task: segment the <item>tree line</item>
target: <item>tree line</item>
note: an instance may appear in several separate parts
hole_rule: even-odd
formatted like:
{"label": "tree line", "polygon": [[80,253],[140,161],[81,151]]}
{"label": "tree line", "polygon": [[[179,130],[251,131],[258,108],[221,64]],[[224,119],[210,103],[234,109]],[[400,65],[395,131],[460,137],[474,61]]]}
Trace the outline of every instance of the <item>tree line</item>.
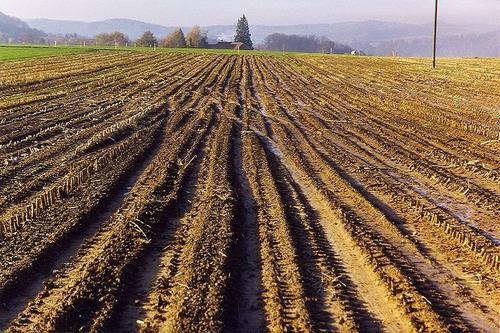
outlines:
{"label": "tree line", "polygon": [[203,48],[208,46],[207,36],[206,33],[202,32],[200,26],[194,26],[186,36],[181,28],[177,29],[165,37],[159,40],[157,38],[151,31],[146,31],[139,39],[132,41],[121,32],[103,33],[100,34],[95,37],[95,44],[105,46],[132,46],[145,47],[159,47],[182,48],[188,47],[193,48]]}
{"label": "tree line", "polygon": [[[146,31],[140,38],[133,42],[129,40],[127,36],[120,32],[106,33],[99,34],[95,39],[95,43],[98,45],[119,46],[131,45],[143,47],[152,47],[183,48],[205,48],[209,47],[207,33],[202,31],[200,27],[196,25],[191,30],[186,36],[181,28],[177,29],[162,39],[158,40],[151,31]],[[248,21],[244,15],[238,20],[234,42],[242,43],[246,49],[253,49],[253,44],[251,38],[250,30]]]}
{"label": "tree line", "polygon": [[[163,38],[159,39],[150,31],[146,31],[141,37],[136,40],[131,40],[124,34],[117,31],[109,33],[102,33],[92,38],[87,38],[79,36],[75,34],[69,34],[62,36],[45,36],[45,43],[60,45],[64,44],[71,45],[93,45],[122,47],[126,46],[149,47],[184,48],[206,48],[211,47],[208,42],[207,33],[202,31],[200,27],[195,24],[186,36],[181,28],[176,29]],[[350,46],[334,42],[325,37],[319,37],[312,35],[305,36],[297,35],[290,35],[279,33],[274,33],[266,37],[262,43],[257,46],[258,49],[274,51],[300,52],[317,53],[351,53],[353,50]],[[234,43],[241,43],[239,47],[251,50],[254,48],[251,36],[249,22],[244,14],[238,21],[234,38]],[[0,14],[0,25],[2,18]]]}
{"label": "tree line", "polygon": [[334,42],[325,37],[320,37],[313,35],[306,36],[294,35],[290,35],[279,33],[275,33],[267,36],[259,47],[260,48],[265,50],[276,51],[299,52],[316,53],[330,53],[343,54],[352,52],[353,50],[350,46]]}
{"label": "tree line", "polygon": [[[146,31],[138,40],[132,40],[123,33],[118,31],[107,33],[101,33],[93,38],[84,37],[74,33],[62,34],[48,34],[34,29],[30,29],[28,25],[20,20],[0,13],[0,42],[12,43],[17,42],[32,44],[65,45],[89,45],[112,46],[120,47],[127,46],[149,47],[190,48],[205,48],[210,47],[208,40],[207,33],[202,31],[199,26],[194,26],[186,36],[181,28],[177,29],[164,38],[159,39],[150,31]],[[253,45],[248,22],[244,14],[238,21],[234,42],[238,42],[243,44],[245,49],[253,49]]]}

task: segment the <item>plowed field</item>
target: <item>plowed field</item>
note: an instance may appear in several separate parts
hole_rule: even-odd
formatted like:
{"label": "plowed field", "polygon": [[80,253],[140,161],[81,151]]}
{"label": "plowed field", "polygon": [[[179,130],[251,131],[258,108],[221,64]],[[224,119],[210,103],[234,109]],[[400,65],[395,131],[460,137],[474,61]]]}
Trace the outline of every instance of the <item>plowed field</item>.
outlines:
{"label": "plowed field", "polygon": [[0,331],[13,332],[417,332],[498,332],[500,312],[500,61],[471,59],[441,60],[439,70],[431,71],[427,60],[353,57],[287,57],[160,53],[97,52],[0,64]]}

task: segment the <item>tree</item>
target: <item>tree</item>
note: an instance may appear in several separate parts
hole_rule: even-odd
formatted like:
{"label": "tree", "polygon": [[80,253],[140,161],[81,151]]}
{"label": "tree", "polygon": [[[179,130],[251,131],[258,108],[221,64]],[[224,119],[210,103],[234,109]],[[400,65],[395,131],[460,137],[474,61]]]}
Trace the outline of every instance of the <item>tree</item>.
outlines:
{"label": "tree", "polygon": [[156,45],[157,45],[157,40],[153,33],[150,31],[146,31],[136,42],[138,46],[147,47],[152,47]]}
{"label": "tree", "polygon": [[111,45],[111,42],[110,35],[106,33],[101,33],[95,37],[96,45]]}
{"label": "tree", "polygon": [[163,40],[162,45],[163,46],[169,48],[184,48],[188,45],[186,45],[186,40],[183,32],[182,29],[176,29],[175,31],[170,34]]}
{"label": "tree", "polygon": [[185,38],[187,47],[198,48],[203,48],[208,46],[207,37],[206,33],[202,33],[202,32],[199,26],[194,26]]}
{"label": "tree", "polygon": [[[122,46],[125,45],[129,42],[128,38],[122,33],[120,32],[113,32],[111,33],[102,33],[96,36],[95,40],[97,45]],[[75,34],[73,35],[69,34],[71,35],[66,35],[64,39],[65,41],[71,43],[69,44],[74,44],[73,40],[79,39],[77,38],[79,37]]]}
{"label": "tree", "polygon": [[114,45],[122,46],[126,45],[129,41],[128,37],[123,34],[124,33],[118,32],[114,32],[110,34],[110,37]]}
{"label": "tree", "polygon": [[253,44],[251,39],[251,35],[248,22],[244,14],[238,21],[236,30],[236,34],[234,40],[236,42],[241,42],[248,49],[254,50],[253,49]]}

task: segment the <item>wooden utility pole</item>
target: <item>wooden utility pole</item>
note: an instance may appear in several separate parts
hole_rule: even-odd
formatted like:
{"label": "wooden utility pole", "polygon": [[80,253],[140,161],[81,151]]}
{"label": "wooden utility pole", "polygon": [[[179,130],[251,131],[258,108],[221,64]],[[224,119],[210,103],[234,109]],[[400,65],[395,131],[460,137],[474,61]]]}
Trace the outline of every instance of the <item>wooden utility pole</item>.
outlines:
{"label": "wooden utility pole", "polygon": [[435,0],[435,12],[434,23],[433,42],[433,68],[436,68],[436,57],[437,41],[437,37],[438,11],[438,0]]}

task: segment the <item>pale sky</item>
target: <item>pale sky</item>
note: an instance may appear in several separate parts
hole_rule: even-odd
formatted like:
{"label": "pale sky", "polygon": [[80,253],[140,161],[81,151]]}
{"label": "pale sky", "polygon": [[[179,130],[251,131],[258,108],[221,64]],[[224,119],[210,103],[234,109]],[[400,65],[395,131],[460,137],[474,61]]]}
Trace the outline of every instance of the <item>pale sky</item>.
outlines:
{"label": "pale sky", "polygon": [[[369,19],[415,23],[432,22],[434,0],[141,0],[0,0],[0,10],[6,14],[23,18],[44,18],[89,21],[103,20],[109,18],[129,18],[169,26],[189,26],[195,24],[203,25],[232,24],[245,12],[251,24],[275,25],[309,23],[327,23],[365,20]],[[441,20],[456,23],[462,22],[467,23],[480,22],[500,25],[500,0],[440,0]]]}

